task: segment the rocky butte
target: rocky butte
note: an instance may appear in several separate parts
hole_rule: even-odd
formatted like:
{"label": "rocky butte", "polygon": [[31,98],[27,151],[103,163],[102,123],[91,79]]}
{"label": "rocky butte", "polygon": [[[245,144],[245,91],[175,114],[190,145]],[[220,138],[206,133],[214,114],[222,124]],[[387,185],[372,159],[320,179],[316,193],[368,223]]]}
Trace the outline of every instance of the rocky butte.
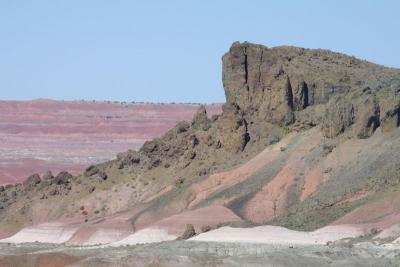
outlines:
{"label": "rocky butte", "polygon": [[[204,107],[200,107],[191,122],[181,122],[162,136],[146,142],[139,150],[129,150],[120,154],[113,160],[88,167],[85,172],[73,176],[66,173],[30,177],[25,183],[0,189],[0,233],[4,242],[18,243],[35,241],[81,245],[105,244],[112,247],[131,244],[172,240],[183,236],[194,242],[226,242],[313,245],[324,245],[350,239],[351,244],[368,240],[394,247],[398,246],[400,234],[400,207],[396,204],[400,199],[400,165],[399,112],[400,70],[381,66],[349,56],[329,51],[284,46],[271,48],[249,43],[234,43],[223,57],[223,82],[226,98],[222,114],[209,117]],[[366,264],[373,264],[376,258],[363,255]],[[386,264],[385,258],[381,258],[379,264]],[[317,266],[329,265],[326,261]]]}

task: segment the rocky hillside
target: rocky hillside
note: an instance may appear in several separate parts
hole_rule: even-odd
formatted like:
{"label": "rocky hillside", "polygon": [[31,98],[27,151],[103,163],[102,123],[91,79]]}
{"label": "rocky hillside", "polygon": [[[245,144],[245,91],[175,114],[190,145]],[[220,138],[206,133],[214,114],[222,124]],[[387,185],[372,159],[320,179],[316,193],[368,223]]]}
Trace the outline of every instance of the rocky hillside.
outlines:
{"label": "rocky hillside", "polygon": [[337,223],[357,224],[364,229],[378,229],[374,234],[383,233],[400,223],[400,210],[395,200],[400,198],[400,165],[399,112],[400,70],[387,68],[341,54],[323,50],[314,50],[292,47],[268,47],[247,43],[234,43],[223,57],[223,83],[227,100],[221,115],[208,116],[205,107],[200,107],[191,122],[181,122],[161,137],[147,142],[138,150],[129,150],[120,154],[113,160],[88,167],[85,172],[73,176],[68,173],[34,175],[22,184],[0,189],[0,235],[9,236],[24,227],[14,238],[47,232],[71,233],[59,241],[71,244],[90,244],[114,242],[146,229],[162,229],[170,236],[179,236],[188,224],[193,224],[196,232],[205,231],[225,225],[245,226],[264,224],[278,224],[294,229],[309,230]]}
{"label": "rocky hillside", "polygon": [[[36,100],[32,101],[0,101],[0,184],[21,182],[32,173],[44,174],[48,170],[55,172],[65,170],[74,173],[82,172],[88,165],[102,162],[112,159],[117,153],[125,151],[129,148],[139,149],[144,142],[160,136],[179,122],[183,120],[190,120],[196,111],[198,105],[180,104],[154,104],[72,101]],[[221,113],[221,105],[216,104],[207,106],[208,111],[212,114]]]}

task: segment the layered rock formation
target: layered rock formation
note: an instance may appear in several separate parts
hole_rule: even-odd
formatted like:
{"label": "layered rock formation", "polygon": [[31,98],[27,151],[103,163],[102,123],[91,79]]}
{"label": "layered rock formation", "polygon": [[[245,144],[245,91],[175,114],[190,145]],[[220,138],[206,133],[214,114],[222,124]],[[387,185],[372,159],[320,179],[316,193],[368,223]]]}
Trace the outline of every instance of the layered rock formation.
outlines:
{"label": "layered rock formation", "polygon": [[[34,100],[32,101],[0,101],[0,184],[20,182],[34,172],[43,174],[48,170],[55,172],[66,170],[72,173],[78,173],[91,164],[96,164],[113,158],[118,153],[130,149],[139,149],[145,141],[161,136],[178,122],[191,120],[199,105],[181,104],[161,104],[123,103],[75,101]],[[218,114],[222,111],[220,103],[213,105],[207,105],[208,113],[213,114]]]}
{"label": "layered rock formation", "polygon": [[[168,238],[183,233],[185,224],[192,224],[196,233],[228,224],[243,226],[272,223],[298,229],[315,229],[334,222],[356,208],[376,204],[383,199],[396,197],[400,191],[400,171],[399,110],[400,70],[387,68],[329,51],[287,47],[272,48],[246,43],[234,43],[227,54],[223,56],[223,82],[227,100],[220,115],[208,116],[205,106],[200,106],[191,122],[181,122],[162,136],[146,142],[140,149],[121,153],[113,160],[89,167],[84,173],[73,176],[63,173],[45,183],[35,175],[23,185],[3,188],[2,199],[6,204],[0,214],[0,226],[4,236],[9,235],[26,225],[55,221],[67,225],[73,223],[76,231],[68,242],[75,244],[93,244],[94,240],[118,240],[131,233],[151,233],[155,228]],[[365,217],[363,229],[392,227],[400,214],[400,210],[392,207],[386,213]],[[4,201],[10,195],[14,195],[13,202]],[[345,223],[360,222],[354,219]],[[184,228],[176,229],[176,224]]]}

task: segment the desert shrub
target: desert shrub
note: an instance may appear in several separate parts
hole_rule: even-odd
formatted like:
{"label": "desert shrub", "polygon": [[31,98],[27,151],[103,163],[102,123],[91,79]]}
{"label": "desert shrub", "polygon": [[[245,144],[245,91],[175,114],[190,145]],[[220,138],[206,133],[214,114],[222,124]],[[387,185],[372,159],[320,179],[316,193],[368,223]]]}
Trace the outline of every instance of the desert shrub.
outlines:
{"label": "desert shrub", "polygon": [[185,178],[178,178],[175,182],[175,186],[179,188],[180,187],[184,184],[185,180]]}

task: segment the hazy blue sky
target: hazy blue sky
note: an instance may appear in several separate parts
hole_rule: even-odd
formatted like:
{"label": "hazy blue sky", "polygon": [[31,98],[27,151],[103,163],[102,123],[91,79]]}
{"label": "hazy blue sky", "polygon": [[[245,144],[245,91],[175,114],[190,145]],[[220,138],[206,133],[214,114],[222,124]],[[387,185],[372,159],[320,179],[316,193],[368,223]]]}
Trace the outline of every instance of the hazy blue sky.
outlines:
{"label": "hazy blue sky", "polygon": [[221,80],[221,57],[233,41],[249,41],[269,46],[292,45],[313,48],[324,48],[346,53],[384,65],[400,67],[400,1],[380,0],[290,1],[180,0],[139,1],[107,0],[0,0],[0,99],[31,99],[35,98],[116,100],[125,101],[182,102],[212,102],[225,101]]}

